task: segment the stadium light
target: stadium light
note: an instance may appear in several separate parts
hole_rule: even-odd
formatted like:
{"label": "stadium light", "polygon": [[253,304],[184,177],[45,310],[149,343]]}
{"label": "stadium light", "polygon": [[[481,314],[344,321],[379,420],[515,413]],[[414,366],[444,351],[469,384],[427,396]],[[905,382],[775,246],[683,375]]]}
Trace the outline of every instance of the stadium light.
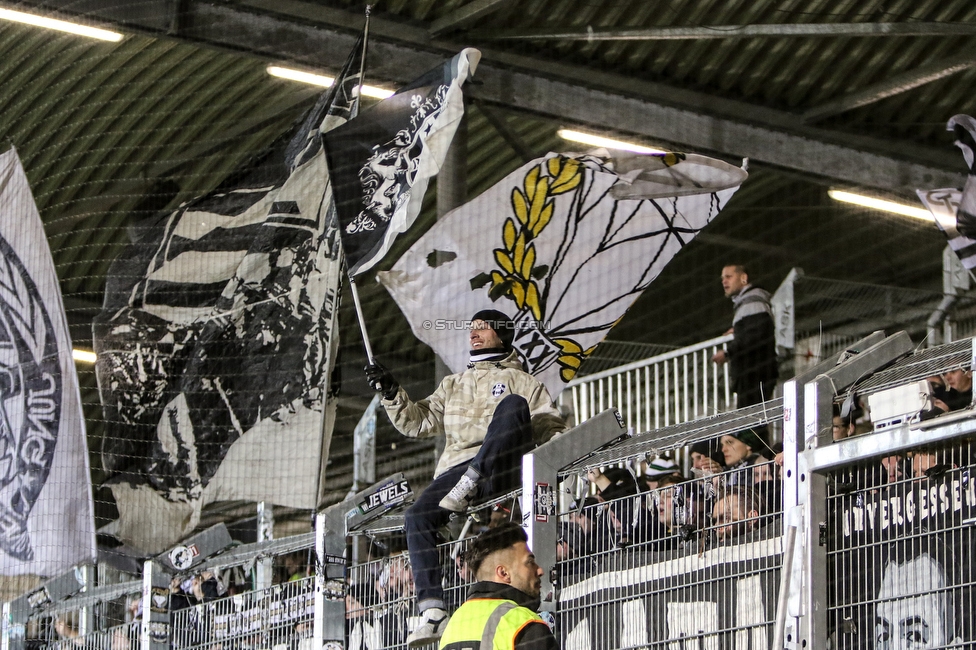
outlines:
{"label": "stadium light", "polygon": [[86,363],[95,363],[97,357],[95,353],[91,351],[84,350],[78,349],[73,349],[72,352],[73,359],[76,361]]}
{"label": "stadium light", "polygon": [[7,9],[0,9],[0,19],[73,34],[105,41],[116,42],[120,41],[124,36],[120,33],[65,21]]}
{"label": "stadium light", "polygon": [[616,140],[596,135],[568,129],[559,129],[556,134],[562,138],[571,141],[593,146],[628,151],[645,154],[663,154],[667,151],[644,146],[629,142]]}
{"label": "stadium light", "polygon": [[[334,82],[334,77],[316,74],[278,66],[268,66],[267,71],[269,74],[276,77],[322,87],[331,87]],[[385,99],[395,94],[394,91],[367,85],[361,86],[361,92],[363,96],[379,99]]]}
{"label": "stadium light", "polygon": [[869,208],[893,213],[931,222],[935,221],[930,211],[924,208],[844,191],[830,189],[827,195],[834,200]]}

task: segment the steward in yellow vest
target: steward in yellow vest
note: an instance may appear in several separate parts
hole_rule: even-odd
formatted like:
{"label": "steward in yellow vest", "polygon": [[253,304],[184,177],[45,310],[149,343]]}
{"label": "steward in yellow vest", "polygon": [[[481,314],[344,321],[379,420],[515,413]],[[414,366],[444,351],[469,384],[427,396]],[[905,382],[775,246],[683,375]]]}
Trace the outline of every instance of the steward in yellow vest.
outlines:
{"label": "steward in yellow vest", "polygon": [[509,523],[487,531],[474,541],[465,557],[467,569],[475,574],[479,581],[471,587],[466,601],[450,618],[439,642],[439,650],[559,650],[552,632],[538,614],[542,570],[527,546],[525,532],[518,524]]}

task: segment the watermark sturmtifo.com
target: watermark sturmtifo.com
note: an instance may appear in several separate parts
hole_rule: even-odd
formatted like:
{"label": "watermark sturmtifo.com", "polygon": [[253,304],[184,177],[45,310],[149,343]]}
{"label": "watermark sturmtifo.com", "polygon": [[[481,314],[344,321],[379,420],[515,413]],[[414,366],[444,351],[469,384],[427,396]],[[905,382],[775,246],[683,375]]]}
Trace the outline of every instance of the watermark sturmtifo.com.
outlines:
{"label": "watermark sturmtifo.com", "polygon": [[[459,320],[437,319],[435,320],[424,320],[422,323],[422,328],[427,331],[434,330],[439,331],[462,330],[472,330],[472,320]],[[518,330],[528,330],[533,329],[548,330],[551,325],[547,322],[542,323],[537,321],[519,322],[507,321],[499,323],[491,322],[492,329],[504,328]]]}

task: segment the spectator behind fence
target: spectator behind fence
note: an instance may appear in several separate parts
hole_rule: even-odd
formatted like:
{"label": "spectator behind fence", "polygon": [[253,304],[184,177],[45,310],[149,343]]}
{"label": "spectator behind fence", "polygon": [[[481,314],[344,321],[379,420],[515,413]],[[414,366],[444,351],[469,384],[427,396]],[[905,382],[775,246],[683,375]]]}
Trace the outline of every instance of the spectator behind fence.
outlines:
{"label": "spectator behind fence", "polygon": [[[764,460],[752,466],[753,482],[753,488],[763,502],[765,512],[780,512],[782,508],[783,481],[780,463]],[[777,457],[782,457],[782,444],[778,443],[769,450]]]}
{"label": "spectator behind fence", "polygon": [[471,350],[468,369],[445,378],[432,395],[415,403],[389,372],[377,362],[366,367],[368,383],[383,396],[382,402],[394,426],[404,435],[423,438],[444,435],[447,439],[445,449],[438,461],[433,480],[406,513],[405,525],[422,623],[408,638],[408,646],[415,647],[437,641],[448,621],[437,548],[439,528],[448,522],[452,512],[463,512],[471,500],[517,488],[521,477],[521,457],[539,443],[566,429],[545,386],[524,370],[521,360],[512,346],[515,333],[514,324],[504,313],[484,309],[473,316],[468,338]]}
{"label": "spectator behind fence", "polygon": [[632,542],[635,510],[634,498],[639,492],[637,482],[633,474],[626,468],[609,468],[602,472],[594,468],[588,472],[588,477],[597,487],[597,500],[603,502],[612,502],[607,507],[598,525],[595,539],[597,551],[605,551],[615,547],[627,546]]}
{"label": "spectator behind fence", "polygon": [[833,404],[832,429],[832,438],[834,442],[838,442],[854,435],[855,435],[855,422],[858,415],[853,411],[844,416],[841,409],[840,405]]}
{"label": "spectator behind fence", "polygon": [[729,487],[717,500],[713,509],[712,518],[717,540],[721,544],[734,544],[740,542],[751,533],[759,529],[763,523],[761,517],[765,514],[764,505],[756,493],[752,488],[740,486]]}
{"label": "spectator behind fence", "polygon": [[933,388],[932,399],[932,408],[921,413],[921,419],[925,420],[933,418],[948,412],[970,407],[972,403],[972,370],[956,369],[944,373],[939,377],[930,378],[929,381]]}
{"label": "spectator behind fence", "polygon": [[500,648],[512,650],[557,650],[558,645],[551,631],[539,615],[542,568],[538,566],[528,546],[526,533],[519,524],[509,523],[489,530],[475,539],[465,556],[466,564],[475,574],[478,581],[469,590],[468,598],[451,618],[440,640],[439,650],[458,650],[480,646],[485,650]]}
{"label": "spectator behind fence", "polygon": [[[926,478],[937,478],[949,471],[959,467],[958,460],[962,460],[961,455],[961,448],[950,445],[932,445],[913,450],[909,453],[913,477],[917,479]],[[960,458],[953,458],[953,451],[960,454]]]}
{"label": "spectator behind fence", "polygon": [[[583,501],[581,506],[574,503],[566,521],[560,525],[560,534],[557,544],[557,560],[568,560],[576,558],[592,556],[596,551],[596,525],[597,513],[596,508],[600,502],[596,497],[586,497]],[[576,564],[573,571],[578,570]]]}
{"label": "spectator behind fence", "polygon": [[654,550],[663,551],[679,548],[682,542],[691,541],[698,531],[704,530],[707,526],[710,513],[708,504],[710,499],[706,494],[712,490],[711,485],[698,481],[693,481],[679,475],[674,475],[662,480],[658,491],[655,495],[655,499],[658,519],[663,529],[664,536],[652,546]]}
{"label": "spectator behind fence", "polygon": [[660,456],[649,462],[644,461],[641,468],[639,486],[642,491],[653,490],[658,489],[661,478],[673,475],[680,475],[680,468],[671,460]]}
{"label": "spectator behind fence", "polygon": [[696,477],[701,477],[721,473],[724,469],[724,456],[715,440],[706,440],[694,444],[691,448],[691,456],[692,468]]}
{"label": "spectator behind fence", "polygon": [[726,486],[740,485],[748,486],[754,483],[750,467],[766,458],[761,454],[765,453],[769,455],[770,459],[774,456],[764,441],[757,432],[751,429],[747,429],[735,433],[721,436],[720,442],[725,461],[726,471],[723,477]]}
{"label": "spectator behind fence", "polygon": [[722,269],[721,280],[725,296],[732,299],[734,308],[733,325],[728,333],[733,334],[733,340],[728,343],[725,350],[718,351],[711,359],[718,364],[730,363],[730,379],[737,396],[736,404],[738,408],[755,404],[772,398],[778,376],[778,366],[776,357],[774,321],[769,292],[751,284],[745,265],[731,264]]}

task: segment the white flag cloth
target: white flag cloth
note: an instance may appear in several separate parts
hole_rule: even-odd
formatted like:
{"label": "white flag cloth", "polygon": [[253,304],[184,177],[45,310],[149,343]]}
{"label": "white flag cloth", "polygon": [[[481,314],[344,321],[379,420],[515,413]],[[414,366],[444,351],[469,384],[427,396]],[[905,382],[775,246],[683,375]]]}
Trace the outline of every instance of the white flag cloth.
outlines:
{"label": "white flag cloth", "polygon": [[18,155],[13,148],[0,156],[0,351],[0,549],[0,575],[56,575],[77,564],[95,560],[93,506],[85,428],[76,373],[60,290],[46,236]]}
{"label": "white flag cloth", "polygon": [[516,322],[515,345],[530,372],[541,379],[554,398],[573,377],[584,359],[682,247],[715,217],[747,176],[744,170],[720,161],[696,155],[643,156],[600,150],[591,154],[552,154],[524,165],[474,200],[445,215],[389,271],[378,275],[406,316],[416,336],[434,349],[455,373],[463,369],[469,359],[464,332],[469,318],[480,309],[493,308],[505,313]]}
{"label": "white flag cloth", "polygon": [[938,227],[946,235],[950,247],[960,260],[965,268],[971,271],[976,267],[976,120],[967,115],[956,115],[947,123],[947,129],[955,134],[955,145],[960,148],[969,171],[965,185],[962,191],[953,188],[930,190],[918,190],[917,194],[925,206],[932,214]]}
{"label": "white flag cloth", "polygon": [[947,188],[932,190],[918,190],[917,193],[924,206],[931,212],[936,224],[947,238],[950,247],[960,260],[965,268],[971,270],[976,267],[976,240],[962,235],[957,228],[957,214],[962,197],[962,193],[959,189]]}

